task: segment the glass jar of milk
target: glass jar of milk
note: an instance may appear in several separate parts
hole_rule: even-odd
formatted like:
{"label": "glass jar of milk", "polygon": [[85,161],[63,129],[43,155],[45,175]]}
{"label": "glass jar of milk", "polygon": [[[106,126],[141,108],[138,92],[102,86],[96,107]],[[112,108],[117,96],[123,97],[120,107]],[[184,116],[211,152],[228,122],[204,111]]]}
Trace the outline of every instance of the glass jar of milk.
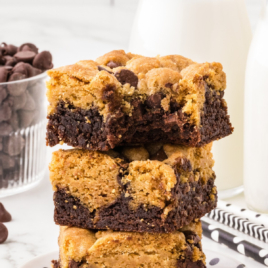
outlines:
{"label": "glass jar of milk", "polygon": [[248,58],[246,73],[245,92],[245,146],[244,169],[244,176],[245,194],[247,205],[251,208],[258,211],[268,213],[268,175],[267,171],[268,163],[268,82],[268,1],[264,1],[264,8],[254,37],[251,46]]}
{"label": "glass jar of milk", "polygon": [[224,70],[227,74],[227,89],[225,95],[231,120],[235,130],[232,135],[214,143],[213,148],[215,163],[214,169],[217,177],[216,182],[219,192],[221,198],[229,197],[242,191],[243,177],[243,113],[245,68],[248,51],[251,40],[251,30],[244,1],[245,0],[141,0],[138,9],[133,27],[129,49],[130,52],[151,56],[173,54],[179,54],[198,62],[210,62],[217,61],[223,64]]}

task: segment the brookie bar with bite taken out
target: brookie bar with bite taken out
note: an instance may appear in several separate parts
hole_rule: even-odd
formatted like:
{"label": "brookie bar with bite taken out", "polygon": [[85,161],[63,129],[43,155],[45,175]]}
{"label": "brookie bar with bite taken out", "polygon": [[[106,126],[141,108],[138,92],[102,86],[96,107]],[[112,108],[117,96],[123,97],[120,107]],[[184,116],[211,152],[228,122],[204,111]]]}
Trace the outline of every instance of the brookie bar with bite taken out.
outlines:
{"label": "brookie bar with bite taken out", "polygon": [[101,231],[97,232],[90,230],[81,229],[73,227],[60,227],[59,245],[60,251],[59,261],[52,261],[53,268],[118,268],[135,268],[139,267],[148,268],[205,268],[205,256],[203,252],[201,243],[202,231],[201,222],[192,223],[178,231],[166,234],[152,234],[146,233],[124,232]]}
{"label": "brookie bar with bite taken out", "polygon": [[88,229],[108,229],[120,231],[162,233],[175,231],[203,216],[216,207],[217,193],[214,183],[215,177],[212,167],[214,163],[211,151],[211,144],[202,147],[192,148],[182,146],[155,144],[144,147],[124,147],[104,152],[76,149],[54,151],[50,167],[50,178],[54,191],[54,202],[55,206],[54,219],[57,224],[65,226],[73,226]]}
{"label": "brookie bar with bite taken out", "polygon": [[49,121],[47,127],[47,144],[53,146],[59,143],[66,143],[71,146],[84,149],[105,151],[123,145],[145,144],[149,142],[160,142],[178,144],[194,147],[203,145],[231,134],[233,130],[227,112],[227,106],[223,97],[226,84],[226,77],[220,63],[206,63],[200,64],[178,55],[173,55],[151,58],[132,54],[119,50],[108,53],[94,61],[81,61],[75,64],[47,71],[51,78],[47,85],[48,89],[47,96],[50,103],[48,117]]}

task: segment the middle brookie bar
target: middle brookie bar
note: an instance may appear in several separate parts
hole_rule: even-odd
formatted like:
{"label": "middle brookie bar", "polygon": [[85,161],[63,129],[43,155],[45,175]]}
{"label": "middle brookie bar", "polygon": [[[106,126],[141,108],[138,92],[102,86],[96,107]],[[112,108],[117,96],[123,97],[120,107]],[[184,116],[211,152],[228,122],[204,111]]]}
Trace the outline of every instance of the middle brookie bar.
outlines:
{"label": "middle brookie bar", "polygon": [[206,214],[216,206],[217,192],[214,183],[215,175],[212,169],[214,162],[212,158],[211,148],[212,144],[197,148],[169,145],[155,144],[144,147],[125,147],[105,152],[92,151],[75,149],[54,152],[50,168],[50,178],[54,191],[55,212],[54,217],[56,223],[60,225],[79,227],[89,229],[109,229],[121,231],[162,233],[175,231]]}

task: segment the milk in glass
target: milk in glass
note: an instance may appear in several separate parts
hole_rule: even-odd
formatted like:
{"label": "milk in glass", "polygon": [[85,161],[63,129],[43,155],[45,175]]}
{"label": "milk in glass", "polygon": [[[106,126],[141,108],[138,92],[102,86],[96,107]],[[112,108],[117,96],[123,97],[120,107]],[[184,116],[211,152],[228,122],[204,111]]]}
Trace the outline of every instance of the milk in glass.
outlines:
{"label": "milk in glass", "polygon": [[245,90],[245,146],[244,169],[244,176],[245,194],[247,205],[251,208],[258,211],[268,213],[268,174],[267,170],[268,164],[268,2],[265,2],[265,6],[262,13],[250,50],[247,64]]}
{"label": "milk in glass", "polygon": [[214,142],[213,151],[215,162],[216,181],[220,194],[221,198],[227,197],[239,192],[242,190],[243,176],[243,144],[244,90],[245,68],[248,51],[251,39],[251,30],[244,1],[245,0],[141,0],[138,9],[132,32],[129,50],[130,52],[151,56],[173,54],[179,54],[198,62],[207,62],[217,61],[223,64],[224,70],[227,74],[227,88],[225,95],[232,124],[235,128],[234,133],[230,136],[218,141]]}

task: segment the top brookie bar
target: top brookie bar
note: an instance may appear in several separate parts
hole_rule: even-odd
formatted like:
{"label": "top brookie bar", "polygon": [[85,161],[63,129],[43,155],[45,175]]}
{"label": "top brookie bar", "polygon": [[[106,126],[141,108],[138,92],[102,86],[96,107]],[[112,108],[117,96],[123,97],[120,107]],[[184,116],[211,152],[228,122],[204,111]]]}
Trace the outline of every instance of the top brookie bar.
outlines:
{"label": "top brookie bar", "polygon": [[119,50],[108,53],[94,61],[81,61],[75,64],[47,71],[51,78],[47,85],[49,90],[47,94],[50,104],[48,117],[47,136],[47,144],[53,146],[59,143],[66,143],[71,146],[85,149],[106,151],[117,146],[139,144],[143,144],[160,141],[166,143],[180,144],[193,147],[200,146],[224,137],[232,133],[233,129],[229,121],[226,103],[223,98],[227,80],[220,63],[207,63],[199,64],[178,55],[151,58],[132,54]]}

